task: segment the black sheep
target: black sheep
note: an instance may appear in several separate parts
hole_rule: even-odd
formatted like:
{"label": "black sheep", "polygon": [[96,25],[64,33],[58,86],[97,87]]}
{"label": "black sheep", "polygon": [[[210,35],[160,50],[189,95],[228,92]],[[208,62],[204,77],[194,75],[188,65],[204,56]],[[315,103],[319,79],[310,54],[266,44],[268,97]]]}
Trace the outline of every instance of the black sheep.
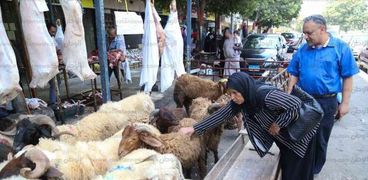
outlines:
{"label": "black sheep", "polygon": [[49,125],[43,124],[42,125],[31,122],[28,118],[26,118],[17,123],[16,129],[17,129],[16,133],[14,137],[13,147],[16,152],[20,151],[23,147],[30,144],[35,145],[39,144],[39,138],[43,137],[46,138],[51,138],[52,136],[52,129]]}

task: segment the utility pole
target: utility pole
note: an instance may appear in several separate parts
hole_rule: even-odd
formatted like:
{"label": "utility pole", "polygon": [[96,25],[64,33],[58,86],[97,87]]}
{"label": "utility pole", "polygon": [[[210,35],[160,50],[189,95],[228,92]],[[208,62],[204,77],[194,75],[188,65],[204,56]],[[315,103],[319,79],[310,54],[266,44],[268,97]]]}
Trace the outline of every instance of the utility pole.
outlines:
{"label": "utility pole", "polygon": [[98,52],[99,56],[99,60],[101,75],[100,73],[102,91],[103,101],[105,103],[111,100],[110,89],[110,82],[108,78],[108,70],[107,57],[107,53],[106,34],[105,29],[104,8],[104,1],[102,0],[94,0],[95,14],[96,19],[97,39]]}
{"label": "utility pole", "polygon": [[191,0],[187,0],[187,16],[186,20],[187,24],[187,37],[186,58],[186,70],[190,75],[191,65],[190,59],[191,55],[191,43],[192,45],[191,38],[191,33],[192,29],[191,24],[191,13],[192,9],[191,6],[192,2]]}

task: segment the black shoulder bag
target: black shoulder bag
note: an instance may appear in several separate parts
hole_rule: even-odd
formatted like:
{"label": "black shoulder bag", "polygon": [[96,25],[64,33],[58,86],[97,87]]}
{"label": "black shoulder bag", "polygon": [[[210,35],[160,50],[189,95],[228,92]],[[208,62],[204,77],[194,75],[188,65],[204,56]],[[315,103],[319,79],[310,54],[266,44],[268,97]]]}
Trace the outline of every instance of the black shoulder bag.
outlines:
{"label": "black shoulder bag", "polygon": [[[287,130],[290,137],[293,141],[299,141],[305,137],[308,133],[312,131],[314,127],[318,126],[324,114],[323,110],[318,102],[310,95],[304,91],[299,87],[295,85],[292,90],[291,95],[292,95],[300,99],[302,102],[301,106],[299,110],[299,117],[293,121],[287,126]],[[278,88],[268,85],[261,85],[257,90],[257,98],[262,98],[263,101],[265,97],[259,97],[258,94],[265,94],[260,92],[264,90],[275,90]],[[264,104],[263,105],[264,108],[268,108]]]}

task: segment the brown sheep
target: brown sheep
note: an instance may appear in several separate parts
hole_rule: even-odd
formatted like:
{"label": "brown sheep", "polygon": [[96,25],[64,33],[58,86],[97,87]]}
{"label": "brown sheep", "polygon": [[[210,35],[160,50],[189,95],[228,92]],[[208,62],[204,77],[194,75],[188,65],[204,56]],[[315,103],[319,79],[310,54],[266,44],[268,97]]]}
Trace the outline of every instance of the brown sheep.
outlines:
{"label": "brown sheep", "polygon": [[[139,123],[135,123],[133,126],[129,125],[125,128],[122,134],[122,139],[118,150],[120,157],[123,157],[129,153],[136,149],[145,147],[156,151],[163,154],[167,153],[171,153],[175,155],[180,161],[183,167],[185,174],[185,178],[190,178],[191,168],[197,163],[200,173],[200,177],[203,179],[206,173],[205,164],[200,164],[201,145],[199,136],[190,137],[176,132],[167,134],[161,134],[156,128],[151,125]],[[193,125],[197,122],[194,120],[189,118],[185,118],[181,121],[188,121],[187,124]]]}
{"label": "brown sheep", "polygon": [[154,118],[150,119],[150,123],[159,129],[161,133],[168,133],[169,131],[168,132],[169,127],[175,126],[179,125],[179,121],[184,118],[188,117],[188,115],[184,108],[164,108],[164,107],[157,110],[156,110],[152,113],[153,117]]}
{"label": "brown sheep", "polygon": [[187,112],[189,112],[189,108],[193,99],[200,97],[208,98],[209,99],[213,101],[217,100],[225,91],[226,83],[225,81],[221,81],[217,83],[214,82],[210,80],[200,78],[200,77],[195,76],[187,74],[183,74],[185,75],[180,76],[176,81],[174,89],[174,100],[178,108],[182,107],[184,106]]}
{"label": "brown sheep", "polygon": [[[209,130],[208,129],[202,137],[203,138],[203,142],[206,148],[206,151],[212,151],[214,155],[215,163],[219,160],[218,153],[218,148],[221,138],[221,136],[223,132],[223,125],[220,126]],[[190,113],[190,118],[192,118],[198,121],[199,122],[209,115],[208,111],[212,104],[210,100],[205,98],[197,98],[195,99],[194,99],[189,111]],[[206,152],[205,161],[206,163],[207,161],[207,154]]]}
{"label": "brown sheep", "polygon": [[[238,113],[237,116],[226,122],[224,128],[227,129],[234,129],[234,127],[236,127],[238,132],[243,128],[242,113]],[[225,94],[221,96],[216,100],[216,103],[218,103],[218,106],[212,109],[214,111],[212,112],[208,112],[211,114],[227,104],[231,101],[231,97],[227,94]]]}

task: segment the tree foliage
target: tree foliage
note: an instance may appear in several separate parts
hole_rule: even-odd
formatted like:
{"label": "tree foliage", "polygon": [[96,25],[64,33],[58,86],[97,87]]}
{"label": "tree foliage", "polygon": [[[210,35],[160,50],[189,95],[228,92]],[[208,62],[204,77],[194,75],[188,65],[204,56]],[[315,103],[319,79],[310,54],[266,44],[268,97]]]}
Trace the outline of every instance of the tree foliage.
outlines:
{"label": "tree foliage", "polygon": [[368,16],[367,4],[365,0],[338,0],[330,2],[324,14],[329,25],[340,25],[340,29],[345,30],[343,31],[354,30],[360,30],[364,29],[367,22]]}
{"label": "tree foliage", "polygon": [[256,22],[258,26],[263,27],[267,27],[269,28],[273,26],[279,27],[280,25],[284,25],[290,22],[292,19],[297,17],[301,8],[301,6],[302,0],[264,0],[262,1],[258,1],[256,7],[256,8],[253,14],[250,18]]}
{"label": "tree foliage", "polygon": [[215,13],[221,15],[227,15],[234,14],[238,13],[244,16],[249,16],[253,13],[254,9],[256,6],[256,0],[208,0],[206,7],[206,11],[213,13]]}

